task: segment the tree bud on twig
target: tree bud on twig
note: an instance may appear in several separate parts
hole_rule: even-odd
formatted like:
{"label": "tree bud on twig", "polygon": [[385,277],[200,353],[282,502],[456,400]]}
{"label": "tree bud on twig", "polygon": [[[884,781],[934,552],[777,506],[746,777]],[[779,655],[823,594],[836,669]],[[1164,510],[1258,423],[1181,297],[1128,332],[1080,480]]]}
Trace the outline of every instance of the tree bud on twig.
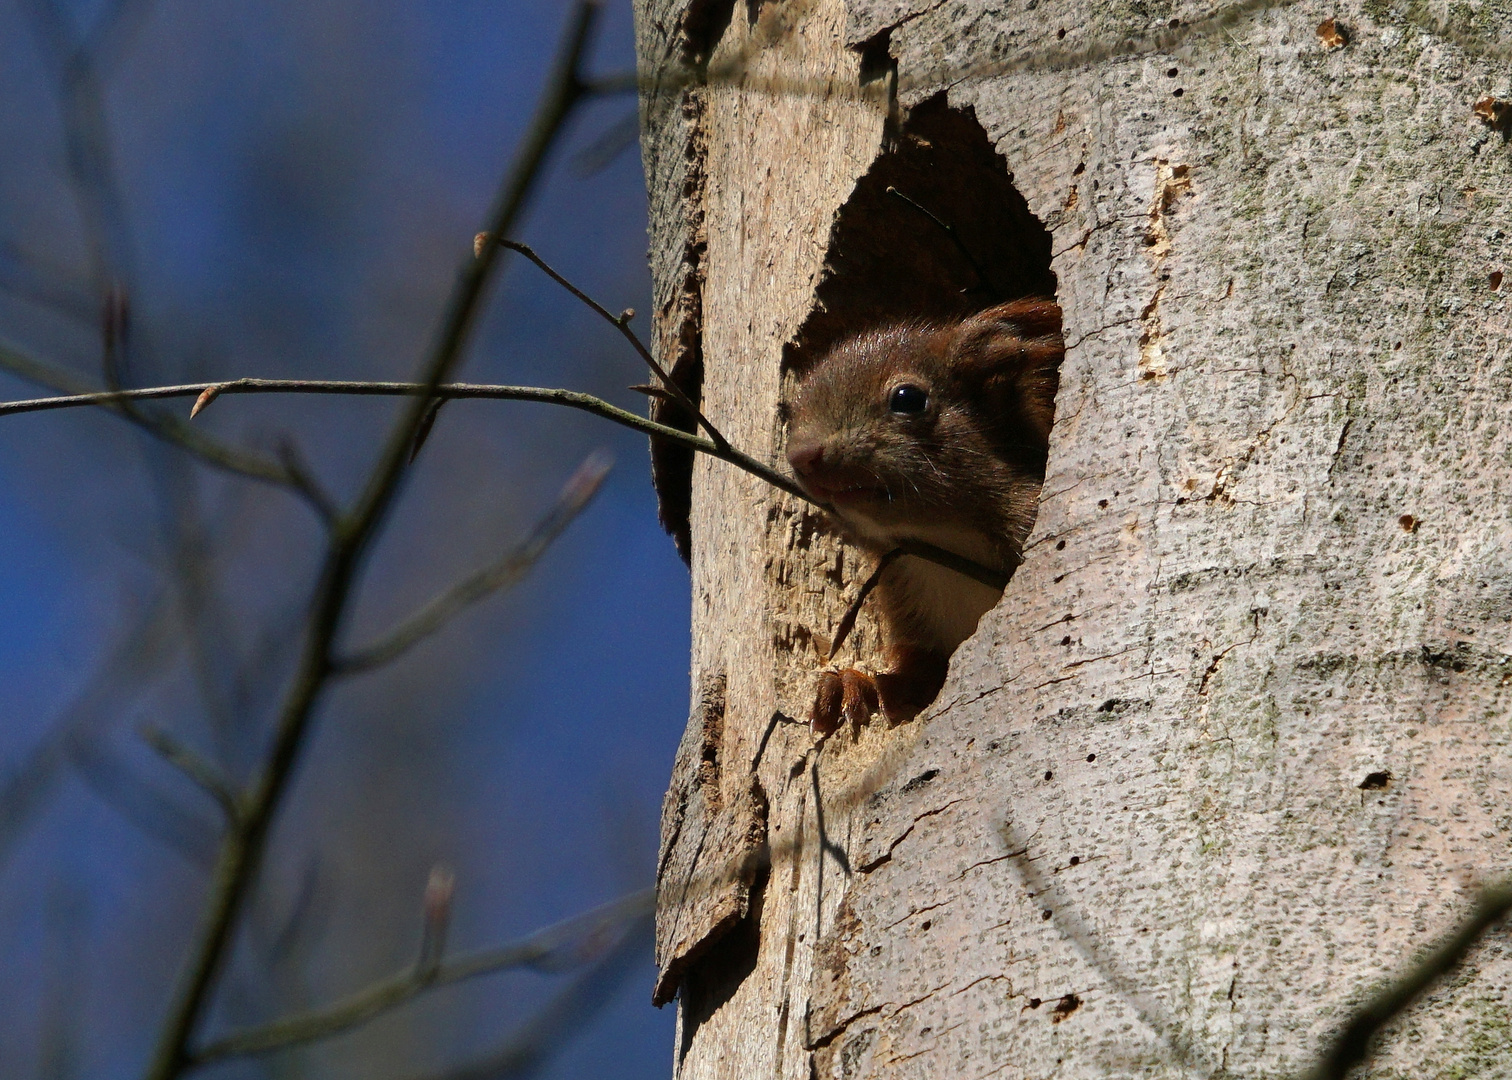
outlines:
{"label": "tree bud on twig", "polygon": [[455,873],[444,864],[437,864],[431,869],[424,894],[423,905],[424,925],[420,957],[420,967],[427,968],[439,964],[444,950],[455,887]]}
{"label": "tree bud on twig", "polygon": [[218,397],[224,388],[224,384],[218,384],[206,388],[198,397],[191,409],[190,420],[194,418]]}

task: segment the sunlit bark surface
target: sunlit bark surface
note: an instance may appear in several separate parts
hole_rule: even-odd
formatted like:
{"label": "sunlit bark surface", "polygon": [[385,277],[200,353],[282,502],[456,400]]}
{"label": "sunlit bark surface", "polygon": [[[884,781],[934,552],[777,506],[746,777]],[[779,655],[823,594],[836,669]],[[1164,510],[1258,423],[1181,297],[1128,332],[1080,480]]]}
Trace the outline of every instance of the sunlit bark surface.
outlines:
{"label": "sunlit bark surface", "polygon": [[[815,741],[802,724],[823,638],[870,567],[794,502],[716,461],[695,465],[689,514],[694,588],[693,708],[663,817],[658,994],[681,1010],[677,1076],[711,1078],[1293,1075],[1307,1067],[1352,1006],[1465,914],[1475,885],[1507,872],[1512,821],[1508,694],[1512,671],[1512,449],[1506,267],[1512,146],[1474,111],[1485,97],[1507,97],[1508,5],[1488,3],[1440,34],[1427,7],[1255,5],[1213,21],[1195,3],[929,3],[814,0],[745,5],[640,1],[642,63],[666,80],[644,103],[659,347],[668,360],[702,364],[703,409],[738,446],[780,461],[782,370],[821,319],[827,270],[846,275],[845,208],[921,104],[974,117],[1049,239],[1068,346],[1041,510],[1022,569],[957,657],[940,700],[915,723]],[[1381,1077],[1510,1075],[1507,947],[1493,936],[1447,981],[1390,1026],[1368,1074]],[[689,87],[676,73],[691,62],[717,77]],[[850,658],[876,648],[875,627],[863,627]]]}

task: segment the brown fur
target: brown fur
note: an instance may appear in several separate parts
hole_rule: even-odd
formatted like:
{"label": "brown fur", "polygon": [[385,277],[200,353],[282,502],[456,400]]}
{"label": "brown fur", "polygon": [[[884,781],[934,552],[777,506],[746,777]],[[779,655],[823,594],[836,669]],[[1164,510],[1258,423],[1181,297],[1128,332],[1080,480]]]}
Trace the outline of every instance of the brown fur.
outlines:
{"label": "brown fur", "polygon": [[[923,540],[1008,573],[1016,568],[1036,511],[1064,348],[1059,307],[1049,299],[1026,299],[998,305],[951,325],[907,323],[870,331],[841,342],[801,376],[789,403],[789,460],[801,485],[830,509],[830,517],[850,540],[880,556],[903,538]],[[815,729],[832,730],[842,715],[856,721],[879,706],[893,722],[910,718],[937,694],[951,653],[999,597],[997,591],[917,557],[904,556],[890,567],[877,587],[891,670],[872,677],[856,670],[823,673],[814,709]],[[889,410],[890,393],[904,383],[925,391],[929,401],[922,413],[900,414]]]}

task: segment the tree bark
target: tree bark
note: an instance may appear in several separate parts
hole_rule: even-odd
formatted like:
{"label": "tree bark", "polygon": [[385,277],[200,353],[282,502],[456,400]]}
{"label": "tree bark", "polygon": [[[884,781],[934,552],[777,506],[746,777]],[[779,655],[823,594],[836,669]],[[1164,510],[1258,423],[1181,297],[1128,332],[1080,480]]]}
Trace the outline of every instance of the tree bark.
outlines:
{"label": "tree bark", "polygon": [[[689,538],[693,578],[693,710],[664,808],[656,995],[679,1003],[678,1078],[1298,1075],[1360,1001],[1469,912],[1476,885],[1508,872],[1512,817],[1507,686],[1512,680],[1512,446],[1506,268],[1512,149],[1490,98],[1507,97],[1508,4],[1496,0],[1444,28],[1417,6],[1245,3],[1225,12],[1167,3],[637,0],[658,349],[734,444],[778,463],[784,374],[842,334],[886,318],[985,307],[992,297],[1055,288],[1068,343],[1039,519],[1005,597],[955,655],[942,695],[917,721],[815,740],[803,724],[822,643],[871,566],[802,505],[718,461],[687,462],[658,448],[658,485],[669,527]],[[1504,1000],[1512,959],[1495,936],[1383,1033],[1369,1076],[1512,1075],[1512,1024]],[[892,185],[958,228],[962,245],[892,196]],[[848,651],[863,662],[879,643],[866,618]]]}

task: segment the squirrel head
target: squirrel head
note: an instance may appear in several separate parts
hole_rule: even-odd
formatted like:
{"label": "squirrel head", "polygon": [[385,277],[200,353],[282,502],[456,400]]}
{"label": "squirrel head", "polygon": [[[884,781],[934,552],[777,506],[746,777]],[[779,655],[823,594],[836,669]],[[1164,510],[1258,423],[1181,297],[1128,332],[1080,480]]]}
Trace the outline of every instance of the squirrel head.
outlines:
{"label": "squirrel head", "polygon": [[1001,536],[1016,549],[1030,523],[1043,474],[1059,370],[1064,351],[1059,307],[1049,299],[1028,299],[999,305],[952,324],[903,323],[869,331],[840,342],[800,376],[785,408],[789,422],[788,460],[801,486],[857,532],[882,540],[907,535],[923,526],[966,526]]}

